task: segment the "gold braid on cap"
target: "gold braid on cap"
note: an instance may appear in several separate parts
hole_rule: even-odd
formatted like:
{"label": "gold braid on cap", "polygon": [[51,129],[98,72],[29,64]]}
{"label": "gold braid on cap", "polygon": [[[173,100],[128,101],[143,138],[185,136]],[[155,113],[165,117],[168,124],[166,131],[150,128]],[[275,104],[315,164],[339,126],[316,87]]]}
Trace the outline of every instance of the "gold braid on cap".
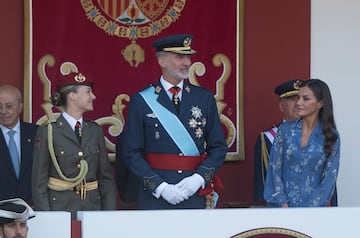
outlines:
{"label": "gold braid on cap", "polygon": [[190,46],[185,46],[181,47],[171,47],[163,48],[163,51],[178,51],[187,50],[191,50]]}
{"label": "gold braid on cap", "polygon": [[175,47],[167,47],[163,48],[163,51],[181,51],[179,52],[184,51],[192,51],[191,47],[190,47],[192,40],[190,37],[186,37],[188,38],[185,38],[183,42],[183,46]]}
{"label": "gold braid on cap", "polygon": [[294,82],[293,85],[294,90],[289,91],[284,93],[280,95],[280,98],[288,97],[296,95],[299,93],[300,85],[301,87],[301,81],[298,80]]}
{"label": "gold braid on cap", "polygon": [[291,90],[293,91],[289,91],[280,95],[280,98],[290,97],[291,96],[298,95],[299,91],[300,90]]}

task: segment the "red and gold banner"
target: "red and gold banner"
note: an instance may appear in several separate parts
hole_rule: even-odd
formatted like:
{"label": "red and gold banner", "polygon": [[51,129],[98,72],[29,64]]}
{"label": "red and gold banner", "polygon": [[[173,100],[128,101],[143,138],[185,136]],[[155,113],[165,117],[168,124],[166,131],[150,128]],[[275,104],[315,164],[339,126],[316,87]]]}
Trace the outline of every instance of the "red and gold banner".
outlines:
{"label": "red and gold banner", "polygon": [[151,43],[156,39],[165,35],[187,33],[194,35],[192,46],[198,53],[192,57],[193,63],[189,80],[193,83],[210,89],[215,96],[224,130],[229,146],[228,160],[242,160],[244,153],[242,103],[243,98],[242,89],[242,10],[243,0],[235,0],[216,3],[205,0],[188,1],[182,0],[66,0],[57,1],[33,0],[26,3],[26,19],[25,90],[24,94],[25,98],[24,119],[40,124],[45,122],[47,118],[59,115],[59,110],[51,105],[49,98],[54,88],[54,81],[61,75],[73,71],[82,72],[95,81],[94,92],[97,98],[94,103],[95,111],[86,113],[85,118],[94,120],[103,126],[110,158],[114,158],[116,137],[121,133],[126,122],[127,105],[132,94],[159,80],[161,73]]}

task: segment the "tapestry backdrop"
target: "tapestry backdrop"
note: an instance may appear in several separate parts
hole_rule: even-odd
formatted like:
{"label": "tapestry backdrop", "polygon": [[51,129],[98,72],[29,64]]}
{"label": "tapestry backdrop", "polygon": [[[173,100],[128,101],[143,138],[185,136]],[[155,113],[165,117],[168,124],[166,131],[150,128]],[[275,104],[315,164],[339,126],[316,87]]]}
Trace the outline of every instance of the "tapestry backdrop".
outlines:
{"label": "tapestry backdrop", "polygon": [[171,34],[189,33],[195,36],[191,47],[199,52],[192,57],[193,62],[189,80],[193,83],[210,89],[214,94],[229,147],[227,160],[243,160],[244,151],[242,109],[243,111],[242,98],[242,33],[242,0],[227,1],[226,5],[206,0],[187,1],[183,0],[66,0],[57,1],[33,0],[26,3],[26,24],[25,86],[25,98],[24,119],[41,124],[51,117],[57,117],[62,108],[52,107],[49,98],[55,87],[55,80],[61,75],[74,71],[82,73],[95,82],[94,91],[97,98],[94,103],[95,111],[86,113],[85,118],[94,120],[104,127],[110,159],[114,159],[115,144],[117,137],[122,131],[126,121],[127,105],[132,94],[159,80],[160,72],[151,43],[159,37]]}

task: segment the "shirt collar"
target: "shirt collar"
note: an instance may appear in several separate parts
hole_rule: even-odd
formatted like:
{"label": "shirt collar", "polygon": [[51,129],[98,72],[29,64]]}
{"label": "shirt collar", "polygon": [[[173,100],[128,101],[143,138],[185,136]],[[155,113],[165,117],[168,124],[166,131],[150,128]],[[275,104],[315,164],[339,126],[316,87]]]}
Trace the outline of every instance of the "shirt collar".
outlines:
{"label": "shirt collar", "polygon": [[[179,84],[175,85],[173,85],[165,80],[163,77],[164,76],[161,76],[160,81],[165,90],[168,91],[169,89],[170,88],[174,86],[177,86],[182,89],[183,88],[184,80],[181,80]],[[181,91],[180,92],[181,94]]]}
{"label": "shirt collar", "polygon": [[82,126],[83,124],[83,117],[79,118],[81,119],[77,120],[68,114],[64,111],[63,113],[62,111],[62,114],[66,121],[70,124],[71,128],[75,128],[75,125],[78,120],[81,123]]}
{"label": "shirt collar", "polygon": [[17,133],[14,134],[20,133],[20,120],[18,120],[15,126],[15,127],[10,129],[0,124],[1,129],[4,135],[8,133],[9,130],[13,130]]}

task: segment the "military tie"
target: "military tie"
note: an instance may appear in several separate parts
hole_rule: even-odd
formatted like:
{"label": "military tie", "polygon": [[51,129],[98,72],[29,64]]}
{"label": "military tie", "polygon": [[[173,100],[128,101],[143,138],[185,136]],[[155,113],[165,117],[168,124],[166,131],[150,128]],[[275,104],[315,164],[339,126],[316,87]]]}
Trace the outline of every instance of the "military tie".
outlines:
{"label": "military tie", "polygon": [[179,97],[178,93],[182,90],[180,89],[182,88],[175,86],[171,87],[169,90],[173,95],[172,100],[174,104],[177,111],[179,111],[180,103]]}
{"label": "military tie", "polygon": [[81,142],[82,131],[81,124],[78,120],[75,125],[75,133],[77,138],[79,142],[80,144]]}
{"label": "military tie", "polygon": [[9,150],[13,165],[17,178],[19,177],[20,167],[20,161],[18,152],[16,144],[14,138],[15,131],[14,130],[10,130],[8,131],[9,139]]}

